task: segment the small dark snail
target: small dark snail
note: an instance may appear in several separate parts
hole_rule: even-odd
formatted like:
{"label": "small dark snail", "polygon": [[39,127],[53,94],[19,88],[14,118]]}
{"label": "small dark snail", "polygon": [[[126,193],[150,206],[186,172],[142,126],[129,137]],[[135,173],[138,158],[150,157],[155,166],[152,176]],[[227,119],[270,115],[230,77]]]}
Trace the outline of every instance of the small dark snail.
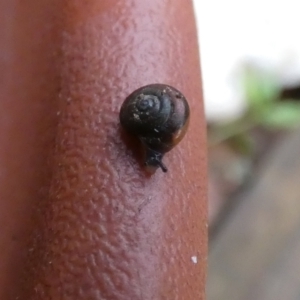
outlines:
{"label": "small dark snail", "polygon": [[140,88],[136,90],[125,99],[120,111],[120,122],[124,129],[131,134],[139,138],[145,148],[145,165],[151,169],[160,167],[165,173],[168,170],[162,161],[164,154],[169,151],[182,140],[188,127],[190,110],[186,99],[178,90],[170,86],[162,84],[152,84]]}

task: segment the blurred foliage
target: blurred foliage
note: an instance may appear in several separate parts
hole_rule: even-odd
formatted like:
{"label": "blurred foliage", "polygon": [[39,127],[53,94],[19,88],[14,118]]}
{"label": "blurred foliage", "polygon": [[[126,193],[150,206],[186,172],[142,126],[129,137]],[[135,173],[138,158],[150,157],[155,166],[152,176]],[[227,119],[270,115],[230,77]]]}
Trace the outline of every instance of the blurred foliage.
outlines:
{"label": "blurred foliage", "polygon": [[233,147],[237,151],[244,154],[248,154],[252,152],[253,148],[253,143],[249,134],[251,129],[258,128],[272,131],[277,130],[282,130],[291,129],[300,126],[300,103],[292,99],[288,101],[281,101],[279,97],[281,89],[278,81],[275,75],[253,67],[245,68],[242,80],[245,96],[247,103],[247,109],[241,117],[233,121],[221,124],[216,124],[210,127],[209,132],[209,145],[215,145],[224,141],[229,142]]}
{"label": "blurred foliage", "polygon": [[248,103],[248,113],[251,117],[252,122],[267,128],[270,129],[289,129],[300,125],[300,103],[293,101],[289,101],[281,102],[279,99],[280,88],[275,76],[271,74],[252,68],[248,68],[245,72],[244,79],[244,83],[246,99]]}

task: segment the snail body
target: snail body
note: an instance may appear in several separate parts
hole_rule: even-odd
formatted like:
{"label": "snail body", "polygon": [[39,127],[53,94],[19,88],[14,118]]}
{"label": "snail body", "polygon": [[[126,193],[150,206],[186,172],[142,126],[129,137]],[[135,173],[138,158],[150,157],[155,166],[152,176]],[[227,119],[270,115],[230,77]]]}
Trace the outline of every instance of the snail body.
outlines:
{"label": "snail body", "polygon": [[137,137],[141,142],[145,149],[145,165],[155,169],[159,167],[165,172],[168,170],[162,161],[164,154],[169,151],[182,140],[188,127],[190,111],[188,103],[183,94],[176,89],[168,85],[160,84],[152,84],[140,88],[136,90],[127,97],[123,103],[120,112],[120,122],[123,128],[129,133]]}

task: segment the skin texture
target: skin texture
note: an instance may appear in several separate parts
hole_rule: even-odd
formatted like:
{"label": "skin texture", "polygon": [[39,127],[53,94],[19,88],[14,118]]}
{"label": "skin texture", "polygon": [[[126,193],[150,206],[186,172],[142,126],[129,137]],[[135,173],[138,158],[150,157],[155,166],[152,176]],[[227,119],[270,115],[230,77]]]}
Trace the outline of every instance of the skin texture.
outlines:
{"label": "skin texture", "polygon": [[[1,27],[0,61],[4,75],[0,85],[2,99],[0,103],[1,143],[0,219],[1,224],[0,245],[0,299],[7,299],[182,299],[189,300],[204,299],[207,248],[206,193],[206,149],[198,50],[192,4],[187,0],[120,1],[87,1],[30,0],[25,2],[17,1],[0,1]],[[133,90],[150,83],[163,83],[172,85],[181,91],[189,101],[191,112],[189,129],[183,141],[163,158],[169,170],[165,175],[160,169],[150,177],[141,166],[139,144],[121,131],[118,114],[121,104]]]}

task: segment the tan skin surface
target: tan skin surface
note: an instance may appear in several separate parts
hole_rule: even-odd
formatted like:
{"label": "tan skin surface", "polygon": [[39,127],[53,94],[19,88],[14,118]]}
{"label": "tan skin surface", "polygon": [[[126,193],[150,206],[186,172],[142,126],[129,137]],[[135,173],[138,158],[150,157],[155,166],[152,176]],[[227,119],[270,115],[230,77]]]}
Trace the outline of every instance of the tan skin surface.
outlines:
{"label": "tan skin surface", "polygon": [[[2,0],[0,14],[10,14],[13,19],[0,19],[3,26],[0,32],[5,41],[0,49],[5,72],[4,83],[0,85],[3,100],[0,104],[1,146],[0,160],[2,171],[7,170],[0,183],[0,214],[2,224],[0,246],[3,250],[0,259],[0,299],[173,299],[195,300],[204,298],[207,247],[206,206],[206,148],[197,40],[191,1],[182,0],[124,1],[68,1],[48,0],[6,3]],[[166,174],[159,170],[151,176],[147,175],[141,166],[136,148],[138,144],[122,133],[119,122],[118,113],[123,100],[135,89],[150,83],[163,83],[172,85],[181,91],[189,101],[191,112],[189,128],[185,138],[163,158],[169,170]]]}

